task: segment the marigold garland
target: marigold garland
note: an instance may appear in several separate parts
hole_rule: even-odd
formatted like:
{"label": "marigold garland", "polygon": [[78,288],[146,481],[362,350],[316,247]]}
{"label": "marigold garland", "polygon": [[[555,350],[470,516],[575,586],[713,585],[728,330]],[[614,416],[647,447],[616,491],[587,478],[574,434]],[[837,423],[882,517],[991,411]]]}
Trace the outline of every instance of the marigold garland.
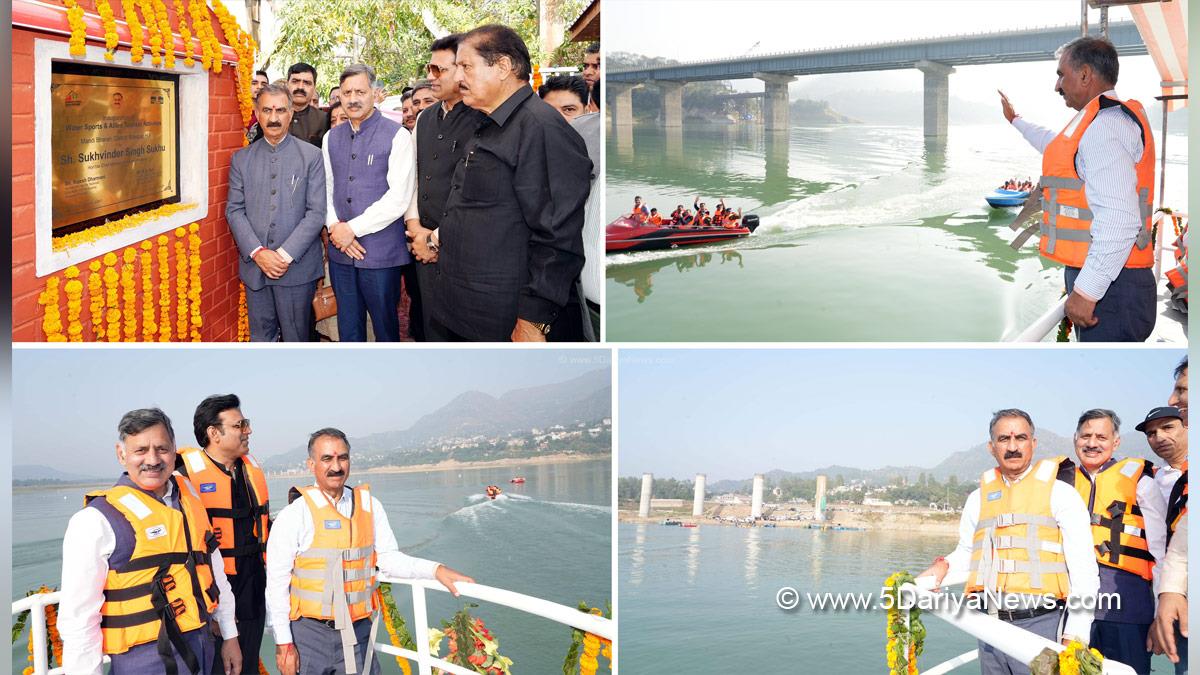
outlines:
{"label": "marigold garland", "polygon": [[156,19],[154,9],[149,0],[137,0],[142,17],[146,24],[146,30],[149,36],[151,63],[156,66],[160,65],[162,61],[161,55],[163,42],[163,37]]}
{"label": "marigold garland", "polygon": [[99,261],[94,260],[88,265],[89,272],[87,284],[89,295],[89,311],[94,339],[101,342],[104,338],[104,300],[102,292],[101,266]]}
{"label": "marigold garland", "polygon": [[201,306],[201,299],[202,285],[201,281],[200,238],[198,234],[199,228],[199,223],[193,223],[188,226],[189,264],[189,288],[188,295],[190,307],[190,337],[193,342],[201,342],[201,334],[200,329],[202,325]]}
{"label": "marigold garland", "polygon": [[120,273],[120,284],[122,291],[123,309],[122,313],[123,323],[124,342],[135,342],[137,335],[136,289],[134,278],[133,263],[136,259],[136,251],[132,248],[126,248],[123,252],[123,262]]}
{"label": "marigold garland", "polygon": [[59,279],[51,276],[47,281],[46,288],[40,296],[38,302],[44,306],[43,321],[43,330],[48,342],[64,342],[68,340],[62,333],[62,324],[59,306]]}
{"label": "marigold garland", "polygon": [[440,643],[443,637],[448,638],[448,652],[444,659],[449,662],[487,675],[509,675],[512,661],[498,653],[498,641],[487,628],[481,619],[471,616],[468,608],[476,606],[472,604],[456,612],[449,622],[443,622],[442,630],[431,629],[429,633],[430,651],[440,658]]}
{"label": "marigold garland", "polygon": [[96,0],[96,8],[98,13],[101,18],[104,31],[105,43],[106,51],[104,57],[106,61],[113,61],[115,52],[119,44],[119,39],[114,14],[109,0]]}
{"label": "marigold garland", "polygon": [[68,327],[67,336],[69,342],[83,342],[82,336],[83,328],[80,319],[82,308],[82,299],[83,283],[78,280],[81,271],[75,266],[71,266],[66,270],[64,275],[67,279],[64,288],[67,299],[67,311]]}
{"label": "marigold garland", "polygon": [[210,70],[213,60],[213,49],[212,42],[216,38],[210,38],[212,30],[206,15],[206,6],[203,0],[188,0],[188,9],[196,35],[200,42],[201,50],[201,64],[203,69]]}
{"label": "marigold garland", "polygon": [[1103,671],[1103,665],[1104,658],[1098,650],[1088,647],[1077,641],[1070,641],[1064,650],[1058,653],[1058,668],[1059,675],[1100,675]]}
{"label": "marigold garland", "polygon": [[[608,661],[608,669],[612,671],[612,641],[576,628],[572,628],[572,643],[563,664],[563,674],[578,672],[582,675],[595,675],[599,667],[598,655],[603,655]],[[579,611],[596,615],[611,618],[611,610],[606,614],[598,608],[591,608],[584,602],[580,602],[578,606]]]}
{"label": "marigold garland", "polygon": [[188,26],[188,15],[184,7],[182,0],[173,0],[173,5],[178,23],[178,31],[184,45],[184,64],[189,67],[194,66],[192,37],[191,32]]}
{"label": "marigold garland", "polygon": [[913,583],[914,579],[908,572],[897,572],[886,578],[883,591],[885,597],[890,598],[887,614],[887,643],[886,650],[889,675],[918,675],[917,657],[923,653],[926,630],[920,618],[920,609],[916,607],[902,608],[900,587],[907,583]]}
{"label": "marigold garland", "polygon": [[162,0],[152,0],[152,5],[154,12],[154,17],[157,22],[159,33],[162,39],[163,55],[163,64],[165,68],[173,69],[175,60],[174,38],[165,4]]}
{"label": "marigold garland", "polygon": [[169,250],[169,238],[165,235],[161,235],[156,238],[159,276],[159,296],[158,303],[160,309],[158,327],[159,334],[158,342],[170,342],[172,338],[170,304],[171,300],[170,283]]}
{"label": "marigold garland", "polygon": [[188,322],[189,318],[188,297],[188,259],[185,253],[185,249],[183,240],[186,235],[186,228],[180,227],[175,230],[176,241],[174,243],[174,251],[176,258],[176,323],[175,338],[179,341],[184,341],[188,336]]}
{"label": "marigold garland", "polygon": [[86,54],[86,24],[84,20],[84,11],[75,0],[63,0],[67,9],[67,18],[71,33],[69,40],[69,53],[74,56],[82,56]]}
{"label": "marigold garland", "polygon": [[113,235],[197,206],[195,203],[176,203],[163,205],[153,209],[129,215],[114,221],[110,221],[81,231],[53,238],[52,243],[53,250],[60,251],[72,248],[87,243],[92,243]]}
{"label": "marigold garland", "polygon": [[[390,584],[380,584],[376,589],[377,605],[382,608],[383,622],[387,630],[392,646],[415,650],[415,643],[407,628],[405,620],[396,609],[394,598]],[[407,659],[397,656],[396,661],[404,675],[411,675],[411,667]]]}
{"label": "marigold garland", "polygon": [[103,261],[106,267],[104,271],[105,301],[106,310],[105,319],[107,342],[119,342],[121,338],[121,311],[119,307],[119,298],[117,286],[119,275],[115,267],[117,263],[117,257],[115,253],[109,252],[104,256]]}
{"label": "marigold garland", "polygon": [[247,342],[249,338],[248,313],[245,286],[239,282],[238,314],[237,323],[237,342]]}
{"label": "marigold garland", "polygon": [[139,256],[142,295],[141,299],[142,305],[142,342],[154,342],[157,334],[157,325],[155,321],[156,309],[154,301],[154,286],[152,276],[152,256],[151,251],[153,247],[150,240],[145,240],[140,243],[141,252]]}
{"label": "marigold garland", "polygon": [[141,23],[137,15],[136,9],[135,0],[121,0],[123,12],[123,17],[127,25],[130,32],[130,41],[131,45],[130,52],[131,59],[133,63],[141,63],[144,51],[143,34]]}
{"label": "marigold garland", "polygon": [[[44,605],[47,632],[48,648],[48,666],[52,668],[57,664],[62,665],[62,639],[57,627],[57,607],[52,604]],[[14,625],[12,637],[14,643],[23,632],[30,614],[28,609],[14,616]],[[56,590],[44,585],[34,591],[26,591],[26,597],[33,595],[50,593]],[[34,659],[34,641],[30,638],[27,643],[28,661],[32,663]],[[34,667],[28,666],[22,671],[24,675],[31,675],[34,671]]]}

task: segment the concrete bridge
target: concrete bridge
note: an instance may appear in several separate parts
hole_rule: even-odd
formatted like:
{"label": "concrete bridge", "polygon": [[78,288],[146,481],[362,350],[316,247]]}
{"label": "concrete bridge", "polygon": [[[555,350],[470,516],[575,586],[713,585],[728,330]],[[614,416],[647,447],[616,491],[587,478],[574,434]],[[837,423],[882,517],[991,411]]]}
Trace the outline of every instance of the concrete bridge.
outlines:
{"label": "concrete bridge", "polygon": [[[751,518],[757,520],[771,514],[764,512],[764,492],[765,478],[764,474],[755,474],[752,480],[751,501]],[[642,477],[639,505],[639,517],[646,518],[650,517],[653,488],[653,473],[644,473]],[[701,517],[703,514],[706,485],[706,474],[695,474],[692,517]],[[816,482],[816,493],[814,501],[814,518],[819,521],[825,519],[826,495],[826,476],[818,475]]]}
{"label": "concrete bridge", "polygon": [[[646,85],[656,86],[663,91],[665,124],[669,127],[682,126],[682,88],[689,82],[753,79],[764,81],[763,121],[768,130],[788,129],[788,85],[803,75],[917,68],[924,73],[924,127],[926,136],[945,137],[948,122],[949,76],[956,66],[1055,60],[1054,52],[1062,45],[1081,35],[1079,26],[1062,26],[996,33],[929,38],[909,41],[833,48],[802,52],[750,56],[606,73],[605,86],[615,94],[614,121],[618,127],[633,126],[632,89]],[[1109,26],[1109,38],[1123,57],[1148,53],[1134,22],[1113,22]]]}

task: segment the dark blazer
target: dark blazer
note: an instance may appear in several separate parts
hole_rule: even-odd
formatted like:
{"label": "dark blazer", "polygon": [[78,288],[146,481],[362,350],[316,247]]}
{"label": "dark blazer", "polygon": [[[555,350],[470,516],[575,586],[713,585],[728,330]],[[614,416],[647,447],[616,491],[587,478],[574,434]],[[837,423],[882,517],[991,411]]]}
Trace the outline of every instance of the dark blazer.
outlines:
{"label": "dark blazer", "polygon": [[591,163],[583,140],[556,111],[524,86],[481,121],[451,179],[451,190],[439,225],[438,294],[433,317],[448,329],[469,340],[508,341],[518,317],[532,322],[552,323],[566,303],[584,262],[582,232],[585,202],[590,190]]}
{"label": "dark blazer", "polygon": [[[326,182],[321,149],[287,134],[277,146],[273,146],[263,138],[234,153],[230,166],[226,218],[239,250],[239,276],[250,290],[259,290],[268,285],[293,286],[311,282],[325,275],[320,234],[326,219]],[[260,246],[274,250],[282,247],[293,259],[287,272],[278,280],[269,279],[249,256]]]}

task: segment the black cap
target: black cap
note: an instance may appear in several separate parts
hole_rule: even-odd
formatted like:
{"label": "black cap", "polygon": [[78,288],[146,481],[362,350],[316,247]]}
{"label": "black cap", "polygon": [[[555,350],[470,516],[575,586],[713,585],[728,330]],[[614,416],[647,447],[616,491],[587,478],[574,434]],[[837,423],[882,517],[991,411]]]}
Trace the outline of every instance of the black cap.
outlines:
{"label": "black cap", "polygon": [[1147,415],[1144,421],[1136,426],[1135,429],[1140,432],[1144,432],[1147,425],[1150,421],[1165,418],[1177,418],[1182,420],[1182,415],[1179,409],[1173,406],[1164,406],[1152,409]]}

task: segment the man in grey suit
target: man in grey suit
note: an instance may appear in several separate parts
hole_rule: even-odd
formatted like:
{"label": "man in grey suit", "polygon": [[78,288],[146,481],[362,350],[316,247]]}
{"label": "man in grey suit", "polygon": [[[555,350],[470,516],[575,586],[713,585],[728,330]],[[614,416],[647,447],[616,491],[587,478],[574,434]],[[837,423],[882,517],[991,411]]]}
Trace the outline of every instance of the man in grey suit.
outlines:
{"label": "man in grey suit", "polygon": [[326,217],[325,173],[320,149],[288,135],[292,113],[287,89],[269,84],[260,90],[256,99],[256,113],[265,143],[254,143],[234,153],[230,167],[226,217],[239,251],[239,275],[246,288],[251,341],[309,341],[313,315],[313,300],[317,280],[324,275],[323,248],[320,236]]}

